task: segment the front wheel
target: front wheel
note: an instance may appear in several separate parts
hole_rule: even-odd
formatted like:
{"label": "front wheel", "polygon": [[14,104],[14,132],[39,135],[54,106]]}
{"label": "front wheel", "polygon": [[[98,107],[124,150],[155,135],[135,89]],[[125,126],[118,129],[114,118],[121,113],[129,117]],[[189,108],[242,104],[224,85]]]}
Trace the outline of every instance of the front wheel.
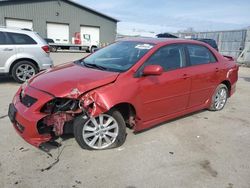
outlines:
{"label": "front wheel", "polygon": [[126,125],[124,120],[120,112],[115,110],[112,110],[107,113],[101,114],[99,116],[86,119],[85,119],[81,116],[77,118],[74,122],[74,135],[77,142],[83,149],[93,150],[97,150],[108,149],[118,147],[122,145],[125,141],[126,137]]}
{"label": "front wheel", "polygon": [[228,95],[228,89],[226,85],[222,84],[220,84],[216,89],[212,97],[211,105],[209,109],[209,110],[214,111],[219,111],[223,109],[227,101]]}
{"label": "front wheel", "polygon": [[91,46],[91,51],[89,52],[94,53],[96,51],[97,47],[93,46],[92,48]]}

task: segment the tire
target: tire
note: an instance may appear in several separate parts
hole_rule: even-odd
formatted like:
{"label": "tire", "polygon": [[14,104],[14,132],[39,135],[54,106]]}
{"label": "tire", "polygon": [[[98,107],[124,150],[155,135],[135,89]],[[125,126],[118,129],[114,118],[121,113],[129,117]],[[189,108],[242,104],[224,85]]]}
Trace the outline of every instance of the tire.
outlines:
{"label": "tire", "polygon": [[89,48],[89,46],[85,51],[87,52],[85,53],[90,53],[91,52]]}
{"label": "tire", "polygon": [[[220,84],[216,89],[212,97],[211,102],[211,106],[209,108],[210,111],[219,111],[223,109],[226,104],[228,96],[228,89],[226,85],[222,84]],[[221,93],[223,90],[224,94]]]}
{"label": "tire", "polygon": [[[120,146],[125,142],[126,138],[126,125],[124,120],[120,112],[116,110],[110,110],[109,112],[102,114],[99,116],[95,118],[89,118],[84,119],[83,116],[80,116],[75,119],[74,124],[74,135],[77,142],[80,146],[81,148],[89,150],[101,150],[115,148]],[[98,125],[100,126],[101,125],[97,122],[100,121],[101,115],[103,118],[103,123],[104,128],[102,130],[99,126],[99,132],[97,130],[97,126],[92,125],[92,119],[95,119]],[[117,128],[111,129],[110,130],[105,132],[105,129],[108,129],[116,126],[116,122],[117,124]],[[108,135],[112,134],[117,135],[116,137],[112,139],[112,137]],[[109,120],[115,120],[111,122],[105,127],[105,123],[109,122]],[[99,144],[100,141],[103,144]],[[108,138],[109,142],[106,141]],[[93,135],[91,136],[88,135]]]}
{"label": "tire", "polygon": [[20,61],[13,66],[11,73],[15,81],[19,82],[17,83],[22,83],[26,81],[33,76],[38,73],[38,69],[35,64],[30,61],[24,60],[22,61]]}
{"label": "tire", "polygon": [[89,52],[93,53],[96,51],[94,50],[98,48],[94,46],[92,48],[91,46],[91,51]]}

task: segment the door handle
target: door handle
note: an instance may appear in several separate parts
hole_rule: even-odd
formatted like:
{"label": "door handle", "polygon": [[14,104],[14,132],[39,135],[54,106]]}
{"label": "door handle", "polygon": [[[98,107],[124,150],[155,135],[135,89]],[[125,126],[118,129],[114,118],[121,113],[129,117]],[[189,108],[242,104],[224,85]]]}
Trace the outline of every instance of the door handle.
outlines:
{"label": "door handle", "polygon": [[219,72],[219,68],[215,68],[215,72]]}
{"label": "door handle", "polygon": [[13,49],[11,48],[4,48],[3,51],[13,51]]}
{"label": "door handle", "polygon": [[183,74],[183,79],[185,79],[189,78],[188,74]]}

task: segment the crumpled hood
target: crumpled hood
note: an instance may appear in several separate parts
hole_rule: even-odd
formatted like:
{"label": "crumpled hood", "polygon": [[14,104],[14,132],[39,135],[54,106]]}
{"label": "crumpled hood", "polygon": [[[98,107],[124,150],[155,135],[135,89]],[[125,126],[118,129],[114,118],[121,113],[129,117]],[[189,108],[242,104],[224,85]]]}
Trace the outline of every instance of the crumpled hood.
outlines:
{"label": "crumpled hood", "polygon": [[110,83],[116,80],[119,73],[114,72],[110,72],[94,69],[88,68],[78,65],[74,63],[68,63],[63,65],[57,66],[40,74],[36,75],[36,76],[29,80],[29,85],[35,88],[49,93],[57,97],[64,97],[68,96],[73,89],[77,88],[81,94],[90,90]]}

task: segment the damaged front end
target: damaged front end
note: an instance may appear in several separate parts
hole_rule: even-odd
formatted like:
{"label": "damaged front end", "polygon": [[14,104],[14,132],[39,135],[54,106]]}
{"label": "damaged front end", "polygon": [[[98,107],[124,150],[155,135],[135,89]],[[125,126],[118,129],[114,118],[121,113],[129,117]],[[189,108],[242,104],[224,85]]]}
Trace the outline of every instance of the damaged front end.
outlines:
{"label": "damaged front end", "polygon": [[76,115],[77,115],[83,112],[79,109],[79,101],[74,99],[58,98],[52,100],[47,103],[41,108],[41,112],[49,115],[46,116],[38,122],[37,127],[39,134],[50,134],[53,136],[60,136],[65,132],[63,131],[65,123],[72,121]]}
{"label": "damaged front end", "polygon": [[85,118],[94,117],[98,116],[100,114],[105,113],[109,109],[107,105],[103,101],[101,96],[95,92],[91,92],[81,96],[80,95],[76,96],[68,95],[73,98],[55,98],[48,102],[41,108],[40,112],[47,115],[43,118],[37,123],[37,130],[40,135],[51,135],[51,140],[55,140],[58,137],[64,134],[69,134],[73,133],[73,125],[74,119],[78,116],[85,116]]}
{"label": "damaged front end", "polygon": [[57,97],[47,92],[34,88],[30,86],[20,87],[20,88],[14,97],[10,106],[14,109],[12,122],[15,129],[20,136],[26,141],[32,145],[46,151],[48,151],[51,145],[61,145],[56,143],[57,138],[66,134],[72,134],[74,129],[74,120],[78,117],[84,117],[84,119],[98,116],[103,113],[107,112],[112,106],[111,102],[107,98],[103,93],[96,89],[80,94],[79,89],[74,89],[65,96]]}

